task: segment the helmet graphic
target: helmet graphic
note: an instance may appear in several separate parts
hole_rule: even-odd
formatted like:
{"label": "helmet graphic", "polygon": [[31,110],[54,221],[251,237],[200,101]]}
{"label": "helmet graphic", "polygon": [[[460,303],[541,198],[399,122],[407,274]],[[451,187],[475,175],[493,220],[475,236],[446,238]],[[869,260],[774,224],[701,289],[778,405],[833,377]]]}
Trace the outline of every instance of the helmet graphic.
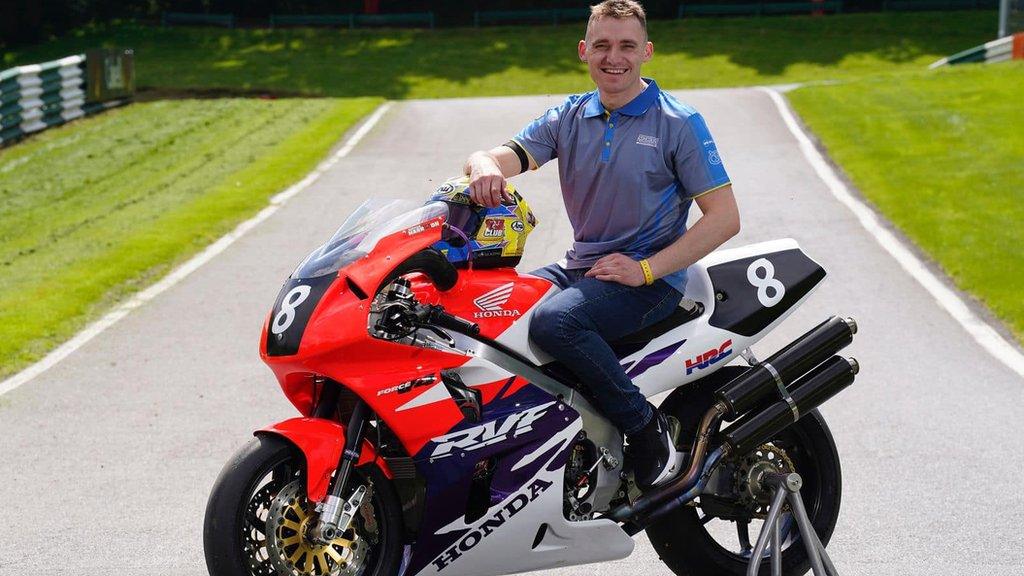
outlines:
{"label": "helmet graphic", "polygon": [[536,219],[526,202],[511,183],[506,183],[506,197],[499,206],[491,208],[472,203],[468,188],[468,177],[460,176],[448,180],[433,193],[430,200],[448,204],[449,214],[441,241],[434,245],[455,267],[466,266],[471,259],[472,265],[478,268],[513,267],[518,264],[522,256],[527,236],[536,224]]}

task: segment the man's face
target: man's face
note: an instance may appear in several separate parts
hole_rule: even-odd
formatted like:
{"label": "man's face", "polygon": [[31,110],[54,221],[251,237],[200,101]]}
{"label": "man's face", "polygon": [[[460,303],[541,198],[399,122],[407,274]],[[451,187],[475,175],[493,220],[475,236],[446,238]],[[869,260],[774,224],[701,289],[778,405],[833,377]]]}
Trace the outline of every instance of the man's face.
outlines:
{"label": "man's face", "polygon": [[610,95],[635,89],[639,85],[641,64],[650,60],[653,53],[653,45],[647,39],[639,20],[635,18],[620,19],[604,17],[594,21],[588,30],[586,39],[580,41],[578,49],[580,58],[588,64],[590,75],[602,94]]}

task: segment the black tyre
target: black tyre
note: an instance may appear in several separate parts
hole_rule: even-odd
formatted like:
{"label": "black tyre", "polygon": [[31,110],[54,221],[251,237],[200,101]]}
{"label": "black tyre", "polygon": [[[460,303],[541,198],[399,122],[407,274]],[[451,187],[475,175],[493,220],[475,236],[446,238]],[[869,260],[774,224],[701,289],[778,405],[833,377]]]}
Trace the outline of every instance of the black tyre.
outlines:
{"label": "black tyre", "polygon": [[[678,508],[647,528],[647,533],[654,548],[664,563],[678,576],[738,576],[746,574],[750,561],[751,542],[756,542],[763,521],[756,519],[754,512],[746,517],[736,511],[744,506],[720,501],[703,503],[698,498],[696,506],[685,506]],[[779,448],[803,479],[801,494],[808,515],[822,543],[827,545],[839,515],[841,496],[841,472],[838,454],[831,434],[822,416],[815,410],[771,439],[771,451]],[[702,412],[711,404],[711,392],[731,377],[727,372],[714,379],[686,389],[678,390],[663,403],[662,410],[680,419],[684,430],[683,438],[691,437]],[[781,526],[783,544],[782,565],[785,576],[797,576],[806,573],[810,568],[805,546],[790,513],[784,512]],[[769,560],[764,558],[759,573],[771,573]],[[729,459],[733,462],[741,461],[740,457]]]}
{"label": "black tyre", "polygon": [[365,500],[345,537],[327,546],[319,547],[306,543],[301,534],[315,516],[305,497],[304,457],[289,441],[275,435],[261,435],[239,450],[225,466],[215,483],[208,502],[204,527],[204,549],[209,573],[213,576],[275,576],[289,574],[364,576],[392,576],[398,572],[403,551],[401,507],[392,485],[375,465],[367,465],[355,469],[348,491],[350,493],[361,485],[368,486],[370,497]]}

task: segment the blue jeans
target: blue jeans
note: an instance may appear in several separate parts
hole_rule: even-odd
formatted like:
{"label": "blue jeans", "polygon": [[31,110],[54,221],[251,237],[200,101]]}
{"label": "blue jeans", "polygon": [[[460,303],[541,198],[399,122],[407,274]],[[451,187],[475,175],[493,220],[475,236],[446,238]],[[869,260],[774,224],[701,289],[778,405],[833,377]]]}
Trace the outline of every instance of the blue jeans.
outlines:
{"label": "blue jeans", "polygon": [[681,300],[683,295],[663,280],[657,280],[652,285],[636,287],[584,277],[586,269],[567,270],[553,264],[530,273],[551,281],[563,290],[542,304],[534,313],[529,330],[531,339],[543,350],[562,363],[586,385],[598,409],[625,434],[636,432],[648,423],[652,415],[651,408],[637,386],[633,384],[607,342],[631,334],[668,317]]}

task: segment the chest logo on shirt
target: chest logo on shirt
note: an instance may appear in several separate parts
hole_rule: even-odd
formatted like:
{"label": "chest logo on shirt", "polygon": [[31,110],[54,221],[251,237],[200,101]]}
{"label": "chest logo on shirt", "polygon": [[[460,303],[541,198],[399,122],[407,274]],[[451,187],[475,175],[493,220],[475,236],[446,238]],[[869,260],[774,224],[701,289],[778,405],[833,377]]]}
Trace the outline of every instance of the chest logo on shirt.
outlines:
{"label": "chest logo on shirt", "polygon": [[657,148],[659,140],[657,137],[640,134],[637,138],[636,143],[637,144],[654,148]]}

